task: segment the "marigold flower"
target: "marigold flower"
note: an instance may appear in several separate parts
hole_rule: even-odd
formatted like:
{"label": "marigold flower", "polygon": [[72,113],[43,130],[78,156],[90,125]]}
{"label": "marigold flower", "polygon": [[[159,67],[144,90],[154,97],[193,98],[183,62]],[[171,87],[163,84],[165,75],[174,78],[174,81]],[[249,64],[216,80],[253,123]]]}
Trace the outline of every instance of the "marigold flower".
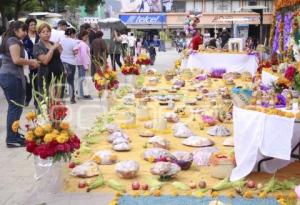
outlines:
{"label": "marigold flower", "polygon": [[42,127],[41,126],[37,126],[34,131],[34,135],[37,137],[43,137],[44,135],[44,131]]}
{"label": "marigold flower", "polygon": [[25,135],[25,140],[29,142],[33,141],[34,137],[34,135],[33,131],[28,131]]}
{"label": "marigold flower", "polygon": [[43,128],[46,133],[50,133],[52,130],[53,129],[51,124],[46,124]]}
{"label": "marigold flower", "polygon": [[60,128],[64,130],[68,130],[70,126],[69,123],[65,122],[61,122],[60,124]]}
{"label": "marigold flower", "polygon": [[56,141],[61,144],[65,143],[68,139],[68,135],[67,137],[65,134],[61,134],[56,137]]}
{"label": "marigold flower", "polygon": [[54,139],[55,139],[53,135],[54,134],[49,133],[44,136],[44,141],[47,145],[49,143]]}
{"label": "marigold flower", "polygon": [[17,133],[20,127],[20,123],[19,120],[15,121],[14,121],[12,125],[12,131],[16,133],[16,131]]}
{"label": "marigold flower", "polygon": [[36,119],[36,117],[37,117],[35,112],[32,111],[30,112],[26,115],[26,119],[29,121],[32,121]]}

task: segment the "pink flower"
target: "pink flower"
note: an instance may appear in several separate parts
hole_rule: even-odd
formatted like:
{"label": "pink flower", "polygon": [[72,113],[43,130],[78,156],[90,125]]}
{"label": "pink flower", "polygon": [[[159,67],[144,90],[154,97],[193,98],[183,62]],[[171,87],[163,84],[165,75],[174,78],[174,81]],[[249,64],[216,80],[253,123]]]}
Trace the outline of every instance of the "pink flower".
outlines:
{"label": "pink flower", "polygon": [[295,191],[298,198],[299,200],[300,198],[300,185],[299,185],[295,187]]}

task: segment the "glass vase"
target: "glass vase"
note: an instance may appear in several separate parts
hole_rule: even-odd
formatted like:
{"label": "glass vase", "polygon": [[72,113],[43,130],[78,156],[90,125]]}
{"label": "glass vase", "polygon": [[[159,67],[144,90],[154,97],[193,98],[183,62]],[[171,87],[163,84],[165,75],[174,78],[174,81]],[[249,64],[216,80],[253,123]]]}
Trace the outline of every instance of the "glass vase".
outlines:
{"label": "glass vase", "polygon": [[136,87],[136,75],[125,75],[125,84],[128,86],[130,86],[134,88]]}
{"label": "glass vase", "polygon": [[34,178],[36,181],[36,188],[38,192],[47,195],[51,194],[55,194],[61,192],[62,184],[63,180],[62,179],[62,170],[64,163],[62,162],[55,162],[54,163],[53,158],[50,157],[46,159],[42,159],[38,156],[34,156],[35,173]]}
{"label": "glass vase", "polygon": [[116,97],[114,92],[106,89],[101,93],[100,99],[101,111],[105,113],[109,112],[111,108],[115,105],[116,101]]}

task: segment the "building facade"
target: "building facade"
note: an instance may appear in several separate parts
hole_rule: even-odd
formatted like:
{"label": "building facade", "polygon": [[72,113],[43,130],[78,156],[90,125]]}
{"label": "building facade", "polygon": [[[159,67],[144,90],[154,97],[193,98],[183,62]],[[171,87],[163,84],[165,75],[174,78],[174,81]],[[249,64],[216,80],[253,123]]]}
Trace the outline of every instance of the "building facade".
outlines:
{"label": "building facade", "polygon": [[260,21],[259,14],[242,9],[247,6],[252,5],[265,6],[263,23],[264,25],[264,32],[265,36],[268,36],[269,28],[272,22],[272,13],[274,9],[274,4],[275,0],[173,0],[171,9],[165,12],[155,13],[143,13],[139,12],[121,13],[119,16],[122,21],[131,29],[141,30],[158,29],[156,30],[166,29],[170,31],[171,33],[183,28],[187,13],[192,12],[201,12],[202,16],[200,22],[199,27],[202,31],[205,29],[209,29],[211,33],[216,31],[219,28],[227,28],[231,31],[234,27],[237,32],[237,37],[241,33],[249,33],[249,35],[259,33],[259,25]]}

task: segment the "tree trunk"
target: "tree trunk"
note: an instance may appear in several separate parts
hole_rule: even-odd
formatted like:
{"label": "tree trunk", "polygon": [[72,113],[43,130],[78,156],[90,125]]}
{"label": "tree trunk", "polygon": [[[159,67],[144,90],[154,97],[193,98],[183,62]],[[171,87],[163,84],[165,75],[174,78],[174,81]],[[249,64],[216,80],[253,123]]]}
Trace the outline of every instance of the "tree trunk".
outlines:
{"label": "tree trunk", "polygon": [[4,7],[0,7],[1,19],[2,26],[6,28],[7,21],[5,9]]}
{"label": "tree trunk", "polygon": [[14,18],[14,20],[18,20],[21,9],[21,1],[23,0],[17,0],[15,7]]}

